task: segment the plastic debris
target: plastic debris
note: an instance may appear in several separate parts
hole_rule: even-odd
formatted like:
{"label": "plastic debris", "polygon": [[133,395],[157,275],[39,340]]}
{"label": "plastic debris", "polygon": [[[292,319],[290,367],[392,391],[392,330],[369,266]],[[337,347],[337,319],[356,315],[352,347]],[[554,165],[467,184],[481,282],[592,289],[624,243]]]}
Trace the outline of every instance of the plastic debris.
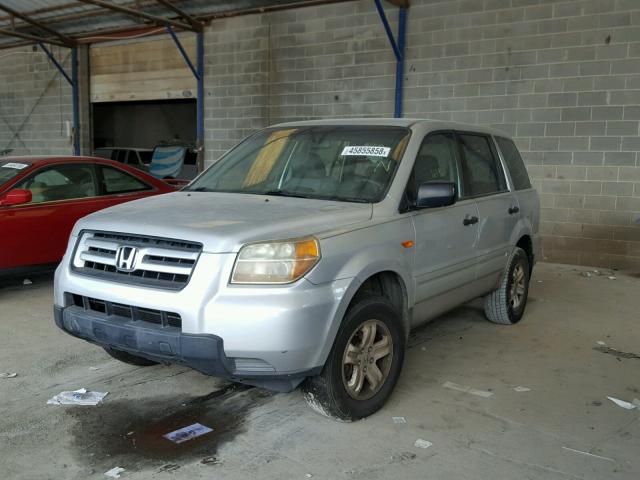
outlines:
{"label": "plastic debris", "polygon": [[514,391],[519,392],[517,393],[527,392],[531,391],[531,389],[527,387],[519,386],[515,387],[514,386]]}
{"label": "plastic debris", "polygon": [[313,476],[312,474],[308,473],[306,473],[305,476],[305,478],[312,478]]}
{"label": "plastic debris", "polygon": [[471,394],[482,397],[487,398],[493,395],[493,392],[478,390],[468,386],[461,385],[448,381],[443,384],[443,387]]}
{"label": "plastic debris", "polygon": [[96,371],[99,370],[99,367],[92,366],[87,368],[92,371]]}
{"label": "plastic debris", "polygon": [[595,343],[601,346],[606,346],[606,343],[602,341],[598,341]]}
{"label": "plastic debris", "polygon": [[414,444],[414,446],[419,448],[426,449],[432,446],[434,444],[433,443],[426,440],[421,439],[417,439]]}
{"label": "plastic debris", "polygon": [[220,461],[217,457],[213,456],[209,456],[204,458],[203,458],[200,463],[203,464],[215,465],[220,463]]}
{"label": "plastic debris", "polygon": [[31,285],[33,282],[29,279],[28,278],[23,280],[23,285]]}
{"label": "plastic debris", "polygon": [[17,375],[17,373],[13,372],[15,373],[4,372],[0,372],[0,378],[15,378]]}
{"label": "plastic debris", "polygon": [[616,277],[614,276],[608,276],[608,279],[612,280],[616,280]]}
{"label": "plastic debris", "polygon": [[582,455],[588,456],[608,461],[615,462],[615,460],[611,458],[597,455],[591,453],[573,449],[568,447],[561,447],[565,450]]}
{"label": "plastic debris", "polygon": [[625,409],[630,410],[637,408],[638,408],[638,406],[632,403],[612,397],[607,396],[607,398],[613,402],[620,407]]}
{"label": "plastic debris", "polygon": [[588,278],[592,277],[592,273],[587,271],[583,272],[581,272],[581,275],[584,277]]}
{"label": "plastic debris", "polygon": [[196,423],[191,425],[174,431],[167,434],[163,435],[163,437],[177,444],[179,444],[197,437],[211,432],[213,431],[213,429],[203,425]]}
{"label": "plastic debris", "polygon": [[112,478],[121,478],[120,474],[125,471],[125,469],[121,467],[115,467],[104,473],[105,476]]}
{"label": "plastic debris", "polygon": [[392,419],[393,423],[396,424],[406,424],[406,418],[401,416],[393,416]]}
{"label": "plastic debris", "polygon": [[97,392],[87,391],[85,387],[74,391],[64,391],[56,395],[47,401],[47,404],[56,405],[79,405],[94,406],[100,403],[109,392]]}
{"label": "plastic debris", "polygon": [[593,349],[602,353],[613,355],[619,359],[623,358],[626,359],[640,359],[640,355],[632,352],[626,352],[615,349],[608,346],[602,342],[603,343],[597,342],[598,346],[594,347]]}

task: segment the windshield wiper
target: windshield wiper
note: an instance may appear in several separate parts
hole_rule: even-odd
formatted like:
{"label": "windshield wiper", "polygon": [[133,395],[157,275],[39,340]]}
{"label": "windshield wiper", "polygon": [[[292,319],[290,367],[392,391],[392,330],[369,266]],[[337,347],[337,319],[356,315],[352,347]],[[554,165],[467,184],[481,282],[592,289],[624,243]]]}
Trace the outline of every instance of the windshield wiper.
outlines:
{"label": "windshield wiper", "polygon": [[249,193],[256,193],[262,195],[280,196],[284,197],[305,198],[314,198],[314,197],[286,190],[280,189],[276,189],[263,192],[246,192]]}
{"label": "windshield wiper", "polygon": [[186,191],[203,192],[213,192],[215,191],[206,187],[198,187],[194,189],[187,188],[183,189]]}

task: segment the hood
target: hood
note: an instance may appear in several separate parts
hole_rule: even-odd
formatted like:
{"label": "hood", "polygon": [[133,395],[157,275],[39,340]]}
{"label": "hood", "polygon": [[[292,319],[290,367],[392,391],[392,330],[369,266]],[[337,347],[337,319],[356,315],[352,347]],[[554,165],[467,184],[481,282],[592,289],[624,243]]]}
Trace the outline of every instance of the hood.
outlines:
{"label": "hood", "polygon": [[350,225],[370,220],[372,215],[372,205],[311,199],[215,192],[175,192],[122,204],[96,212],[80,220],[73,229],[76,236],[80,230],[97,230],[144,235],[199,242],[204,245],[204,251],[211,253],[224,253],[237,252],[242,245],[249,242],[292,238],[309,235],[321,236],[326,233]]}

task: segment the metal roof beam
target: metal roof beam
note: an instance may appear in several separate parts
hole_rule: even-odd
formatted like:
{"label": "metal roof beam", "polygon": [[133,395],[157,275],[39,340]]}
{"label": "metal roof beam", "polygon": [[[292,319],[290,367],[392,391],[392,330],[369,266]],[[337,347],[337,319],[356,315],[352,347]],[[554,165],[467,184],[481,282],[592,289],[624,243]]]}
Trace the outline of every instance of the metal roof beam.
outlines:
{"label": "metal roof beam", "polygon": [[35,42],[47,43],[63,47],[69,47],[69,45],[60,41],[49,38],[46,38],[33,35],[3,28],[0,28],[0,34],[16,37]]}
{"label": "metal roof beam", "polygon": [[182,18],[190,23],[190,24],[196,31],[201,32],[203,31],[203,24],[195,19],[195,18],[186,12],[182,9],[175,6],[171,1],[167,0],[155,0],[159,3],[172,11],[178,15]]}
{"label": "metal roof beam", "polygon": [[71,47],[75,45],[75,43],[71,38],[64,35],[42,23],[36,20],[35,20],[24,14],[14,10],[7,6],[0,4],[0,10],[7,12],[10,16],[19,18],[24,21],[34,26],[43,31],[55,36],[59,38],[62,43],[66,44],[66,46]]}
{"label": "metal roof beam", "polygon": [[400,8],[409,8],[409,0],[385,0],[388,2]]}
{"label": "metal roof beam", "polygon": [[175,20],[154,15],[134,9],[115,4],[102,0],[77,0],[82,3],[95,5],[103,8],[121,13],[124,13],[136,18],[143,19],[154,22],[155,24],[163,26],[170,25],[186,30],[190,30],[194,31],[194,28],[189,24]]}

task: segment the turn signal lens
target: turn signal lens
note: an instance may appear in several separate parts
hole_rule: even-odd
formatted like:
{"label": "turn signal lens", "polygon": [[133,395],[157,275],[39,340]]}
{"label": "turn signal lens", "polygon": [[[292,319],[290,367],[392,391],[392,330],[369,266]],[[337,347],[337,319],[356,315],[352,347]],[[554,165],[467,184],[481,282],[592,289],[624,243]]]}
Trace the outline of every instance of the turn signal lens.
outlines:
{"label": "turn signal lens", "polygon": [[320,259],[320,251],[318,241],[314,238],[303,238],[283,241],[258,243],[244,245],[238,254],[231,278],[231,283],[238,284],[282,284],[294,282],[303,276],[313,268]]}

